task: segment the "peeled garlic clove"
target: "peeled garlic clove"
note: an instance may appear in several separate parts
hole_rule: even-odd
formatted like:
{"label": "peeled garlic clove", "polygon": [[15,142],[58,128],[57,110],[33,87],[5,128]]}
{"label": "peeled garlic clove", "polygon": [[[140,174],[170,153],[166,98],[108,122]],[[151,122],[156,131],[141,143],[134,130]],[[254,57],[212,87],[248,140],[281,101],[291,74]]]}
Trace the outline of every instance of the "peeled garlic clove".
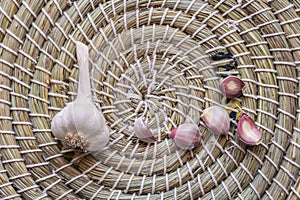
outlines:
{"label": "peeled garlic clove", "polygon": [[237,128],[237,132],[240,140],[246,144],[251,145],[257,145],[261,143],[262,141],[262,135],[255,124],[255,123],[248,115],[244,113],[240,118],[238,122]]}
{"label": "peeled garlic clove", "polygon": [[174,141],[176,145],[182,149],[186,150],[188,149],[192,149],[200,145],[201,138],[202,134],[200,130],[197,125],[193,124],[183,124],[178,127],[172,130],[170,134],[170,136]]}
{"label": "peeled garlic clove", "polygon": [[217,106],[213,106],[206,108],[201,116],[201,117],[205,124],[208,129],[212,132],[219,135],[221,134],[223,135],[228,133],[230,126],[230,120],[228,114],[224,108]]}
{"label": "peeled garlic clove", "polygon": [[142,117],[140,117],[136,119],[134,125],[134,131],[137,137],[142,141],[148,143],[152,143],[156,141],[152,133],[145,123],[145,122]]}
{"label": "peeled garlic clove", "polygon": [[220,89],[224,95],[228,98],[236,98],[242,95],[243,91],[245,88],[245,84],[242,80],[235,76],[228,76],[221,81],[220,85]]}

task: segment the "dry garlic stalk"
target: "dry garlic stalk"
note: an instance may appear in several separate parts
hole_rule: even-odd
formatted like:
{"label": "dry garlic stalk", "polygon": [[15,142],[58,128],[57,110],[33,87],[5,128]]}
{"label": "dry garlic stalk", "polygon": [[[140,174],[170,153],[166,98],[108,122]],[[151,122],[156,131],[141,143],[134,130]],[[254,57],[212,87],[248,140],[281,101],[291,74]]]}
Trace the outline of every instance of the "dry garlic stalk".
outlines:
{"label": "dry garlic stalk", "polygon": [[106,125],[105,119],[102,113],[95,106],[92,101],[91,86],[90,87],[89,68],[88,70],[89,62],[88,63],[89,56],[88,47],[80,42],[76,42],[76,46],[77,56],[79,68],[79,76],[78,91],[76,99],[70,103],[58,113],[54,117],[52,121],[51,126],[52,131],[56,138],[66,142],[67,145],[76,148],[80,148],[91,152],[100,151],[105,147],[109,140],[109,131]]}

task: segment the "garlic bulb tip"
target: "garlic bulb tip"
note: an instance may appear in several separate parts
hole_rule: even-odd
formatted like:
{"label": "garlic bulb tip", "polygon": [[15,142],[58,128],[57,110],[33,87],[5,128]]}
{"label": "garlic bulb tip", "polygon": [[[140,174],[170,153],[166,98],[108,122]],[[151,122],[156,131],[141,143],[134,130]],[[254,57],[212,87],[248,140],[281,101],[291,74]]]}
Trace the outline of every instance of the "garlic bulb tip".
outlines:
{"label": "garlic bulb tip", "polygon": [[175,128],[171,131],[170,136],[172,139],[174,138],[178,128],[179,127]]}

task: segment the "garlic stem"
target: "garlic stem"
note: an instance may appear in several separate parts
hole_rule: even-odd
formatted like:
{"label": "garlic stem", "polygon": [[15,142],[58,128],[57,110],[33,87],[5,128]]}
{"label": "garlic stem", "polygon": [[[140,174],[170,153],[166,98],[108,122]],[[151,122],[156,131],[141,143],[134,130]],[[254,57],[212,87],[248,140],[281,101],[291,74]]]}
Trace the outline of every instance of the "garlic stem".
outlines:
{"label": "garlic stem", "polygon": [[78,66],[82,66],[84,67],[80,67],[79,74],[78,89],[77,96],[75,100],[75,101],[80,99],[87,100],[87,99],[91,101],[92,101],[92,97],[90,80],[89,76],[89,53],[88,46],[87,46],[80,42],[76,42],[76,48],[77,54]]}

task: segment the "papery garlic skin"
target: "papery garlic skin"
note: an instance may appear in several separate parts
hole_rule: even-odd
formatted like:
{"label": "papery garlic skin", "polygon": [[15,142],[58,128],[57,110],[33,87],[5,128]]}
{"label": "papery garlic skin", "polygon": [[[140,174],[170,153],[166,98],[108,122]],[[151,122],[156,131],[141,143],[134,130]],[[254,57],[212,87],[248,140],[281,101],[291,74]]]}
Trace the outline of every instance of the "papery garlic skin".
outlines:
{"label": "papery garlic skin", "polygon": [[109,140],[109,131],[104,117],[101,111],[99,111],[93,103],[92,98],[88,66],[90,65],[88,61],[89,57],[88,47],[80,42],[76,42],[77,57],[78,61],[79,69],[79,76],[78,91],[76,99],[72,102],[67,104],[60,112],[56,114],[52,120],[51,124],[51,128],[53,133],[55,137],[61,140],[65,140],[68,133],[68,138],[70,135],[74,135],[78,134],[80,136],[84,139],[86,139],[87,145],[86,149],[91,152],[96,151],[100,151],[105,147]]}
{"label": "papery garlic skin", "polygon": [[237,128],[237,132],[240,140],[246,144],[249,145],[257,145],[261,143],[262,141],[262,135],[255,124],[255,123],[248,115],[244,113],[240,118],[238,122]]}
{"label": "papery garlic skin", "polygon": [[72,106],[67,106],[71,104],[70,103],[65,107],[53,117],[51,124],[51,128],[52,132],[56,138],[60,140],[64,140],[66,135],[69,133],[75,133],[76,131],[76,129],[72,122],[73,120],[74,119],[67,114],[70,113],[72,109]]}
{"label": "papery garlic skin", "polygon": [[136,136],[142,141],[146,143],[152,143],[156,141],[156,140],[153,135],[151,131],[147,126],[145,123],[145,122],[142,117],[140,117],[136,119],[134,125],[134,129],[133,129]]}
{"label": "papery garlic skin", "polygon": [[225,109],[219,106],[213,106],[206,108],[201,116],[201,117],[204,122],[206,126],[211,132],[216,134],[219,135],[224,135],[228,133],[230,126],[230,119],[228,114]]}
{"label": "papery garlic skin", "polygon": [[176,145],[182,149],[187,150],[189,150],[199,146],[201,143],[201,139],[202,133],[196,124],[181,124],[181,125],[171,131],[170,136],[174,141]]}
{"label": "papery garlic skin", "polygon": [[220,82],[220,89],[224,95],[228,98],[236,98],[241,96],[245,88],[245,84],[242,80],[235,76],[229,76],[225,78]]}

